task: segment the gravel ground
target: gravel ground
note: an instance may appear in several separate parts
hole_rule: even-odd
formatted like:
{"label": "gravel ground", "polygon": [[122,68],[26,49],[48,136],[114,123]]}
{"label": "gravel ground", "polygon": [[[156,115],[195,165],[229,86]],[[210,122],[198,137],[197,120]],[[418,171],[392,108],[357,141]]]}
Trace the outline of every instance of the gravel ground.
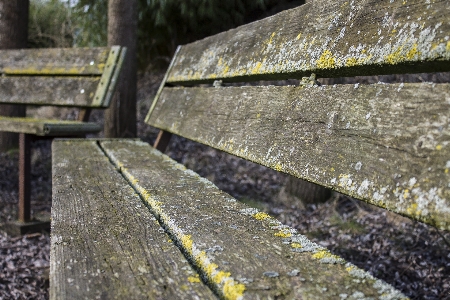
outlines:
{"label": "gravel ground", "polygon": [[[212,181],[219,187],[240,200],[271,214],[286,224],[296,228],[315,242],[327,247],[333,252],[391,284],[413,299],[450,299],[450,234],[338,194],[324,204],[308,206],[302,210],[277,204],[274,200],[287,176],[277,172],[178,137],[174,137],[167,152],[171,157],[191,168]],[[0,299],[48,299],[48,276],[50,237],[48,233],[31,234],[19,237],[12,237],[0,232]],[[48,217],[51,205],[51,163],[50,144],[47,140],[32,143],[32,193],[33,197],[32,210],[34,216]],[[12,151],[8,153],[0,153],[0,223],[15,218],[17,202],[17,152]],[[157,89],[162,76],[147,76],[140,79],[138,93],[139,137],[148,142],[153,142],[157,131],[142,123],[150,99]],[[95,113],[91,118],[101,123],[101,113]]]}

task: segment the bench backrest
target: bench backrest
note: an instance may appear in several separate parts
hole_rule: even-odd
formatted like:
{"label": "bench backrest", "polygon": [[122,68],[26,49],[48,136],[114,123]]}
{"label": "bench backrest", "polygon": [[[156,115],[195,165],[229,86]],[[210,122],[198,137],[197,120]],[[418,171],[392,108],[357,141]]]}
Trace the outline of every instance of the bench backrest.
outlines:
{"label": "bench backrest", "polygon": [[[450,230],[450,85],[430,83],[363,84],[320,86],[313,79],[313,73],[322,78],[347,76],[450,71],[450,1],[389,1],[334,1],[314,1],[276,15],[178,48],[146,119],[148,124],[263,165],[324,186],[367,202],[446,230]],[[299,78],[312,76],[297,86],[221,86],[218,81],[212,87],[198,86],[220,80],[224,83]]]}
{"label": "bench backrest", "polygon": [[21,104],[82,107],[87,108],[104,108],[108,107],[112,96],[122,62],[125,55],[126,49],[118,46],[100,48],[36,49],[0,50],[0,104]]}

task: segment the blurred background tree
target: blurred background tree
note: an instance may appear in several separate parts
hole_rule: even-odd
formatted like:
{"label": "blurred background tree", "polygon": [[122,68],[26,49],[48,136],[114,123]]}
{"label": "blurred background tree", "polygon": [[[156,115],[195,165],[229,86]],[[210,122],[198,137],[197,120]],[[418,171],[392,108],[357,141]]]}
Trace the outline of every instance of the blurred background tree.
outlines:
{"label": "blurred background tree", "polygon": [[[29,12],[29,0],[19,0],[15,1],[7,0],[0,0],[0,49],[10,49],[25,48],[27,44],[27,38],[28,32],[27,23]],[[0,151],[4,152],[14,148],[18,149],[18,133],[0,132]],[[26,111],[24,105],[0,105],[0,115],[9,116],[25,116]]]}

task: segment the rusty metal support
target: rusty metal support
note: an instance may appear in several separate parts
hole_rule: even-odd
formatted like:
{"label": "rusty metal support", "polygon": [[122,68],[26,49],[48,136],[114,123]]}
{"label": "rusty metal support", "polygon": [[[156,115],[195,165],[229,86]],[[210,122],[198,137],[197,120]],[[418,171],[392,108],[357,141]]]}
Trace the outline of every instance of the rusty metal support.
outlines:
{"label": "rusty metal support", "polygon": [[153,146],[156,149],[164,153],[169,143],[172,136],[172,133],[162,130],[160,130],[157,137],[155,142]]}
{"label": "rusty metal support", "polygon": [[79,109],[78,121],[87,122],[89,121],[89,119],[92,109],[89,108]]}
{"label": "rusty metal support", "polygon": [[30,191],[31,187],[30,180],[30,173],[31,169],[30,158],[30,144],[31,136],[24,133],[20,133],[19,138],[19,207],[18,218],[20,222],[26,222],[31,220],[30,201]]}

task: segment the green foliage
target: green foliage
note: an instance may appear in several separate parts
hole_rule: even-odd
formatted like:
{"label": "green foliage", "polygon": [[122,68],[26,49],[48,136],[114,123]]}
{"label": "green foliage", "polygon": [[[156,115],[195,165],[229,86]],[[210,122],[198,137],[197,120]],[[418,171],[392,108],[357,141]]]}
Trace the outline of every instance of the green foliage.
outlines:
{"label": "green foliage", "polygon": [[[143,69],[150,64],[154,67],[166,67],[177,46],[235,27],[262,16],[265,11],[288,2],[299,2],[294,0],[155,0],[138,0],[139,21],[138,26],[138,56],[140,68]],[[84,47],[105,46],[107,42],[107,28],[108,0],[31,0],[30,11],[30,26],[29,31],[31,47]],[[72,1],[76,5],[69,5]]]}
{"label": "green foliage", "polygon": [[[139,0],[138,56],[141,68],[149,64],[163,66],[168,63],[178,44],[182,44],[235,27],[244,23],[246,15],[254,9],[263,9],[265,0],[186,0],[182,1],[176,0]],[[73,9],[74,19],[74,24],[81,29],[75,40],[76,46],[97,46],[106,44],[107,10],[107,0],[80,0]]]}
{"label": "green foliage", "polygon": [[72,9],[72,19],[76,29],[74,37],[74,42],[75,46],[84,47],[106,46],[107,42],[107,25],[108,17],[107,0],[79,0],[77,4]]}
{"label": "green foliage", "polygon": [[31,0],[30,3],[28,33],[28,46],[32,48],[57,47],[72,47],[73,43],[73,29],[70,14],[70,10],[67,4],[57,0]]}
{"label": "green foliage", "polygon": [[264,0],[186,0],[182,1],[174,0],[140,0],[139,33],[138,51],[141,62],[145,65],[151,61],[154,64],[159,62],[168,63],[178,44],[183,44],[223,31],[235,27],[244,23],[246,14],[257,8],[264,8]]}

